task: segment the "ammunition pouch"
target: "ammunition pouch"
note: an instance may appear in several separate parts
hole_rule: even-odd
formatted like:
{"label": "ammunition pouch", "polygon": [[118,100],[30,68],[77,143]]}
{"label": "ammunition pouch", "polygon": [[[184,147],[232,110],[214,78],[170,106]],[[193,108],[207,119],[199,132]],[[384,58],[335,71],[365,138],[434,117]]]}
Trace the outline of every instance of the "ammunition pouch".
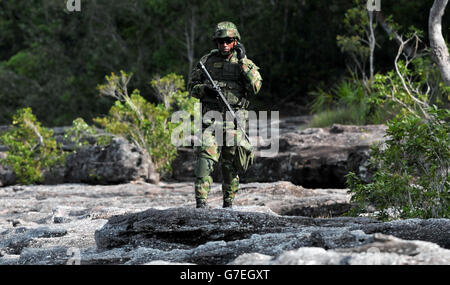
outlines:
{"label": "ammunition pouch", "polygon": [[234,165],[240,174],[244,174],[254,163],[254,149],[252,145],[245,138],[244,140],[241,144],[236,147],[236,153],[234,161]]}

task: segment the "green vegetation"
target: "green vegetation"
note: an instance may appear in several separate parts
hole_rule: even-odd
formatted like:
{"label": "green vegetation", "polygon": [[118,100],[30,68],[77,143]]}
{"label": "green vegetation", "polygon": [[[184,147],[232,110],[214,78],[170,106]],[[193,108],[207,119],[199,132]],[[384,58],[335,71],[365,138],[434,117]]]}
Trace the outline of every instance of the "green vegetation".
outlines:
{"label": "green vegetation", "polygon": [[[309,127],[326,127],[334,123],[363,125],[368,124],[380,124],[388,122],[402,109],[409,109],[412,113],[416,110],[426,108],[431,103],[445,108],[449,101],[448,95],[450,88],[445,86],[438,71],[431,61],[430,53],[423,41],[423,32],[412,25],[406,30],[393,21],[393,17],[382,18],[379,14],[368,12],[365,7],[366,1],[354,0],[354,6],[346,11],[343,21],[346,33],[336,37],[337,44],[348,59],[347,68],[349,76],[344,77],[328,90],[321,88],[308,93],[313,99],[310,105],[313,118]],[[376,48],[380,47],[379,43],[385,44],[387,40],[398,43],[398,47],[393,60],[393,67],[384,72],[376,71]],[[384,34],[379,32],[379,26],[383,26]]]}
{"label": "green vegetation", "polygon": [[64,137],[65,140],[73,144],[74,144],[75,150],[85,146],[92,145],[101,145],[105,146],[111,144],[112,135],[104,133],[99,133],[96,128],[90,126],[81,118],[76,118],[73,122],[71,127],[65,132]]}
{"label": "green vegetation", "polygon": [[17,111],[13,118],[12,129],[3,134],[0,138],[1,142],[8,147],[7,156],[1,163],[10,166],[16,174],[19,183],[28,184],[43,182],[45,173],[51,171],[56,167],[63,164],[65,160],[65,155],[61,149],[61,145],[53,138],[53,131],[43,127],[33,114],[31,108],[25,108]]}
{"label": "green vegetation", "polygon": [[[336,0],[265,1],[255,0],[238,1],[130,0],[115,1],[107,0],[83,1],[81,12],[68,13],[66,9],[66,1],[46,0],[29,0],[25,1],[0,1],[0,124],[9,124],[16,110],[30,106],[34,113],[45,126],[68,126],[77,118],[82,118],[89,124],[97,117],[107,114],[114,102],[111,97],[98,97],[95,89],[98,83],[103,81],[105,74],[125,70],[133,72],[134,76],[129,88],[139,90],[142,97],[148,102],[160,103],[148,82],[156,74],[176,73],[188,80],[191,67],[204,54],[215,48],[210,36],[218,21],[229,20],[237,24],[249,57],[259,66],[264,81],[261,93],[253,100],[252,105],[263,110],[279,110],[290,102],[305,105],[309,102],[308,92],[316,90],[321,83],[328,87],[340,82],[348,64],[352,63],[349,52],[344,57],[336,36],[351,37],[356,34],[344,23],[346,12],[355,7],[354,1]],[[388,15],[406,27],[414,25],[427,36],[428,12],[433,2],[429,0],[419,1],[400,0],[396,1],[382,1],[382,12],[388,20]],[[374,66],[375,71],[391,70],[394,56],[398,47],[397,43],[388,39],[379,25],[375,31],[377,39]],[[450,27],[450,17],[445,13],[443,27]],[[449,28],[443,30],[445,39],[450,37]],[[349,17],[364,15],[355,10]]]}
{"label": "green vegetation", "polygon": [[[353,214],[364,212],[368,206],[375,206],[378,218],[401,217],[449,217],[449,87],[444,85],[427,48],[428,12],[434,0],[417,1],[403,0],[382,2],[382,12],[370,13],[365,9],[366,0],[238,1],[231,3],[225,1],[141,0],[110,1],[106,0],[84,1],[81,12],[68,13],[64,1],[30,1],[0,1],[0,125],[12,122],[12,129],[0,136],[1,142],[8,147],[7,158],[0,162],[14,168],[20,183],[41,183],[47,171],[52,171],[64,162],[65,155],[49,129],[41,126],[36,117],[45,125],[58,126],[73,123],[64,138],[78,147],[94,144],[108,145],[112,136],[122,136],[150,155],[161,176],[168,175],[177,152],[171,141],[172,132],[179,124],[169,120],[175,111],[183,110],[193,117],[195,99],[189,98],[185,80],[200,57],[215,47],[211,39],[212,29],[218,21],[229,20],[237,24],[249,57],[259,66],[264,82],[262,91],[252,102],[256,109],[278,110],[289,103],[309,105],[314,116],[310,127],[326,127],[334,123],[363,125],[386,123],[388,127],[386,144],[372,147],[372,167],[377,169],[372,182],[364,185],[352,172],[347,176],[349,188],[358,207]],[[445,13],[443,27],[450,26],[450,13]],[[450,38],[450,29],[443,29],[444,39]],[[97,130],[92,123],[98,124],[103,130]],[[99,85],[106,73],[106,83]],[[164,78],[154,74],[167,74]],[[96,86],[102,96],[96,94]]]}
{"label": "green vegetation", "polygon": [[[309,93],[315,98],[311,106],[311,111],[314,115],[310,123],[310,127],[325,127],[330,126],[335,123],[342,124],[366,125],[367,124],[380,124],[384,123],[394,115],[398,110],[390,101],[381,99],[383,97],[382,92],[374,92],[367,94],[363,85],[362,81],[354,79],[342,80],[335,88],[328,92],[320,90]],[[376,74],[377,80],[381,80],[385,76]]]}
{"label": "green vegetation", "polygon": [[[171,173],[171,163],[177,153],[176,146],[171,143],[172,130],[180,124],[171,122],[171,115],[178,110],[185,110],[189,115],[193,115],[195,103],[197,99],[189,97],[185,89],[185,83],[183,77],[172,73],[161,78],[156,76],[150,83],[163,103],[155,104],[147,102],[136,89],[129,96],[127,86],[131,79],[132,75],[121,71],[119,76],[113,73],[106,77],[106,83],[98,86],[99,93],[117,99],[107,115],[103,117],[94,118],[95,122],[103,128],[102,132],[86,123],[81,117],[74,120],[71,127],[65,132],[64,139],[78,148],[93,144],[102,145],[108,145],[114,135],[121,136],[133,143],[142,150],[149,153],[157,171],[163,176]],[[28,184],[43,182],[45,173],[63,164],[66,155],[53,136],[53,131],[43,127],[33,114],[31,108],[20,109],[14,116],[12,129],[3,134],[0,138],[2,143],[8,147],[7,158],[0,162],[12,167],[17,176],[19,183]]]}
{"label": "green vegetation", "polygon": [[445,102],[448,102],[447,94],[450,92],[450,88],[445,86],[436,70],[432,65],[428,53],[424,53],[421,57],[414,58],[409,61],[401,61],[395,62],[396,69],[389,71],[384,74],[376,73],[367,89],[363,82],[354,78],[343,80],[334,88],[327,92],[321,89],[310,93],[315,99],[311,105],[311,111],[314,115],[310,123],[310,127],[330,127],[333,123],[362,125],[371,124],[383,124],[394,118],[402,108],[420,110],[432,103],[445,109]]}
{"label": "green vegetation", "polygon": [[[349,213],[354,215],[366,212],[371,206],[375,208],[374,215],[380,219],[399,218],[415,218],[450,217],[450,178],[449,174],[450,148],[449,130],[450,112],[447,108],[450,88],[444,84],[431,60],[429,51],[423,41],[423,33],[412,25],[402,36],[397,33],[402,31],[401,27],[393,21],[392,17],[375,21],[374,14],[366,11],[363,6],[366,1],[354,0],[355,7],[346,11],[343,22],[347,34],[337,36],[337,44],[341,50],[349,59],[347,66],[350,76],[343,79],[328,91],[321,88],[309,93],[313,98],[310,111],[314,114],[310,127],[326,127],[334,123],[363,125],[386,123],[388,127],[385,144],[372,146],[371,167],[375,171],[371,183],[364,183],[352,172],[348,174],[347,181],[352,200],[358,206]],[[384,42],[382,35],[376,32],[379,23],[388,33],[384,37],[391,40],[395,37],[398,47],[391,71],[375,72],[375,64],[377,41]]]}
{"label": "green vegetation", "polygon": [[439,217],[450,218],[450,177],[449,173],[450,165],[450,111],[432,107],[427,110],[428,118],[421,118],[408,112],[399,115],[388,123],[387,139],[385,144],[373,146],[371,162],[373,167],[377,169],[371,183],[365,184],[360,181],[353,172],[346,177],[352,195],[352,201],[357,203],[358,207],[352,210],[352,214],[357,214],[366,211],[368,206],[374,206],[377,211],[376,216],[381,219],[396,218],[434,218]]}
{"label": "green vegetation", "polygon": [[412,57],[404,55],[405,60],[399,59],[403,52],[403,46],[412,41],[417,48],[420,41],[419,33],[413,29],[408,38],[401,45],[394,62],[394,70],[390,71],[385,74],[376,74],[370,82],[370,91],[366,106],[375,113],[382,108],[395,111],[390,115],[395,115],[393,119],[387,121],[388,128],[386,136],[386,143],[372,147],[371,167],[376,170],[371,183],[366,184],[361,182],[354,173],[349,173],[347,177],[349,192],[353,194],[352,199],[358,206],[350,214],[356,214],[366,211],[369,205],[375,207],[376,212],[375,216],[381,219],[398,218],[423,218],[450,217],[450,177],[449,172],[450,162],[450,140],[449,133],[450,110],[443,108],[438,108],[434,103],[445,106],[445,97],[450,89],[443,84],[433,68],[427,52],[419,53],[415,50]]}
{"label": "green vegetation", "polygon": [[142,150],[149,153],[157,171],[162,175],[170,173],[171,169],[171,164],[177,153],[176,146],[171,143],[171,137],[172,131],[180,124],[171,122],[171,116],[173,112],[181,108],[185,109],[193,113],[194,104],[195,98],[188,98],[188,94],[184,89],[184,82],[183,77],[175,74],[170,74],[162,78],[158,78],[151,81],[151,85],[156,89],[163,103],[155,104],[147,102],[140,94],[139,90],[135,89],[130,96],[128,92],[127,86],[131,79],[132,75],[121,71],[120,75],[112,74],[106,77],[106,84],[99,85],[98,89],[102,95],[112,97],[117,99],[115,103],[111,108],[107,116],[94,119],[106,132],[124,137],[133,143]]}

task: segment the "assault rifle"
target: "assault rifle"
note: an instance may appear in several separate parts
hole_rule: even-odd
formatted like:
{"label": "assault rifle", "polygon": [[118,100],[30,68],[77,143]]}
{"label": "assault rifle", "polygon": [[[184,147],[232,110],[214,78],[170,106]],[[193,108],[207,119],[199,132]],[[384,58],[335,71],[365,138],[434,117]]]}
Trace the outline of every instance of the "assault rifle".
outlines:
{"label": "assault rifle", "polygon": [[214,89],[218,94],[227,108],[239,128],[245,136],[250,144],[250,140],[248,136],[245,131],[240,124],[238,118],[223,94],[221,89],[214,81],[206,68],[202,62],[200,62],[200,67],[201,65],[202,70],[212,85]]}

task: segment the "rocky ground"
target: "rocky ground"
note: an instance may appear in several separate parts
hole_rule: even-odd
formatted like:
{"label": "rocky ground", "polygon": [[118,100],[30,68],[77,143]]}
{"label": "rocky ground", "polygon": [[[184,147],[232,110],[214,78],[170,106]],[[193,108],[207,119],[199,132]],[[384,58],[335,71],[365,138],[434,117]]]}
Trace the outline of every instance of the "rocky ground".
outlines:
{"label": "rocky ground", "polygon": [[232,210],[221,208],[220,184],[214,184],[208,209],[194,209],[192,182],[166,183],[162,182],[158,185],[144,183],[103,186],[79,184],[67,184],[48,186],[11,186],[0,189],[0,264],[211,264],[428,264],[450,264],[450,221],[445,219],[409,220],[382,222],[367,218],[337,217],[350,207],[348,194],[345,189],[308,189],[285,182],[243,184]]}
{"label": "rocky ground", "polygon": [[[53,173],[47,173],[44,185],[18,186],[15,175],[8,167],[0,165],[0,264],[168,264],[231,265],[326,264],[450,264],[450,219],[416,219],[381,222],[365,217],[347,217],[343,215],[352,207],[345,185],[345,175],[351,171],[368,181],[372,173],[367,164],[370,144],[384,141],[386,126],[350,126],[336,125],[321,129],[301,129],[308,117],[290,117],[279,120],[278,153],[271,157],[259,155],[265,150],[265,146],[259,146],[255,164],[243,178],[232,210],[221,208],[222,202],[220,184],[214,183],[209,199],[209,209],[196,209],[193,194],[193,166],[194,160],[192,148],[180,148],[178,158],[173,162],[174,174],[170,179],[160,179],[147,155],[124,140],[116,139],[109,147],[92,146],[76,151],[69,145],[64,145],[64,149],[71,152],[64,167]],[[55,134],[60,140],[65,128],[55,128]],[[256,140],[271,139],[264,130]],[[213,181],[220,182],[220,171],[215,171]],[[6,155],[4,146],[0,146],[0,159]]]}

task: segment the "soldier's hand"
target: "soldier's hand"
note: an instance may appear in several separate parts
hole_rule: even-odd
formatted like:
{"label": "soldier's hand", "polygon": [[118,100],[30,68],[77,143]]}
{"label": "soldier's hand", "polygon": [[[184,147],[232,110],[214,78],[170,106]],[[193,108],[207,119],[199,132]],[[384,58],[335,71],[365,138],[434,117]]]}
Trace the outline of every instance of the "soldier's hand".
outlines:
{"label": "soldier's hand", "polygon": [[246,53],[244,45],[242,43],[238,42],[234,48],[235,49],[237,53],[237,57],[239,60],[245,57]]}
{"label": "soldier's hand", "polygon": [[216,92],[215,90],[211,85],[207,84],[202,84],[201,88],[202,92],[205,95],[203,96],[207,96],[216,97]]}

